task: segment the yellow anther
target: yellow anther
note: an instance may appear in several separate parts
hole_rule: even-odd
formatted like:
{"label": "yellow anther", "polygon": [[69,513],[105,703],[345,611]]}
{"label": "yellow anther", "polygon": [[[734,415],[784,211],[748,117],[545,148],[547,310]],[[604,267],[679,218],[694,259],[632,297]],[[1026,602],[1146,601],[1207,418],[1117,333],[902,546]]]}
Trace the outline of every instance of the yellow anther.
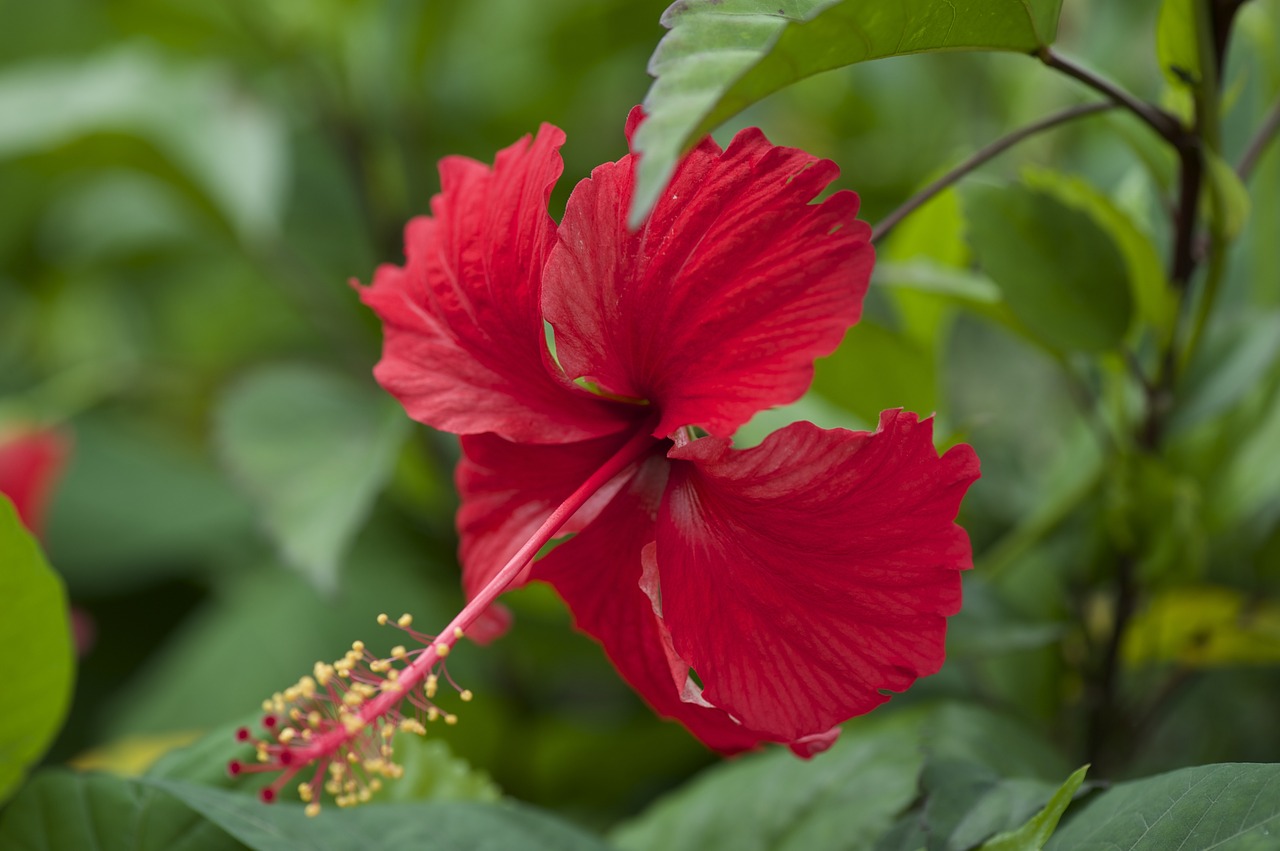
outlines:
{"label": "yellow anther", "polygon": [[268,712],[272,710],[273,703],[271,699],[264,699],[262,702],[261,707],[264,712]]}
{"label": "yellow anther", "polygon": [[302,802],[307,803],[312,802],[314,795],[313,790],[309,783],[299,783],[297,791]]}
{"label": "yellow anther", "polygon": [[463,629],[459,627],[454,627],[453,634],[456,639],[460,639],[464,637],[464,633]]}
{"label": "yellow anther", "polygon": [[322,714],[317,710],[312,710],[307,714],[306,719],[307,723],[310,727],[315,728],[319,726],[322,720]]}
{"label": "yellow anther", "polygon": [[312,729],[309,728],[302,731],[301,736],[304,742],[309,742],[312,740],[314,732]]}
{"label": "yellow anther", "polygon": [[434,698],[438,689],[438,675],[432,674],[427,677],[424,687],[424,692],[429,700],[430,699]]}
{"label": "yellow anther", "polygon": [[364,642],[360,640],[357,640],[352,643],[351,652],[362,654],[365,650],[365,646]]}
{"label": "yellow anther", "polygon": [[345,706],[353,708],[358,707],[364,702],[363,696],[354,690],[352,690],[344,694],[342,701]]}
{"label": "yellow anther", "polygon": [[395,732],[395,727],[388,725],[384,725],[379,732],[383,739],[391,739]]}
{"label": "yellow anther", "polygon": [[467,702],[471,701],[473,699],[473,695],[472,691],[468,689],[465,689],[460,692],[459,696],[462,701]]}
{"label": "yellow anther", "polygon": [[364,683],[354,683],[351,688],[360,693],[366,698],[372,698],[378,694],[378,689],[370,684]]}
{"label": "yellow anther", "polygon": [[415,719],[407,718],[401,721],[398,726],[399,731],[421,735],[425,735],[426,731],[425,727]]}
{"label": "yellow anther", "polygon": [[354,734],[360,731],[366,725],[364,719],[357,715],[353,714],[348,714],[343,716],[342,723],[346,731],[350,734]]}
{"label": "yellow anther", "polygon": [[270,757],[265,743],[259,743],[255,750],[256,757],[259,762],[269,762]]}
{"label": "yellow anther", "polygon": [[[368,785],[370,789],[374,792],[380,791],[383,785],[380,779],[375,777],[370,780]],[[400,766],[394,766],[398,768]]]}
{"label": "yellow anther", "polygon": [[438,658],[442,659],[448,656],[450,651],[450,646],[443,643],[437,643],[435,646],[436,653]]}
{"label": "yellow anther", "polygon": [[297,701],[301,695],[301,691],[295,686],[291,686],[286,689],[283,694],[286,702],[293,703]]}
{"label": "yellow anther", "polygon": [[370,663],[369,668],[373,673],[382,673],[391,669],[391,662],[388,660],[376,660]]}
{"label": "yellow anther", "polygon": [[[348,752],[346,756],[347,762],[352,765],[356,764],[360,761],[360,757],[355,752]],[[349,780],[345,782],[349,785],[353,785],[355,781],[353,780]]]}
{"label": "yellow anther", "polygon": [[359,802],[364,803],[369,801],[372,794],[368,788],[365,788],[358,791],[358,798]]}
{"label": "yellow anther", "polygon": [[386,679],[380,685],[380,690],[385,693],[398,693],[403,691],[403,685],[399,682],[393,679]]}
{"label": "yellow anther", "polygon": [[411,626],[413,619],[411,615],[407,613],[401,615],[397,621],[398,626],[402,628],[407,628]]}
{"label": "yellow anther", "polygon": [[437,720],[440,716],[439,710],[435,707],[430,707],[427,711],[427,718],[428,722],[433,722]]}
{"label": "yellow anther", "polygon": [[385,613],[380,613],[377,617],[377,622],[380,626],[384,626],[388,623],[389,619],[388,615]]}
{"label": "yellow anther", "polygon": [[454,714],[450,713],[445,715],[444,718],[445,723],[449,725],[454,725],[458,722],[458,717]]}
{"label": "yellow anther", "polygon": [[407,654],[406,646],[398,645],[391,649],[390,655],[396,659],[403,659]]}
{"label": "yellow anther", "polygon": [[297,731],[294,728],[290,727],[282,730],[278,737],[279,742],[287,744],[297,735]]}
{"label": "yellow anther", "polygon": [[321,807],[318,802],[311,802],[304,809],[305,815],[308,817],[316,817],[320,813]]}
{"label": "yellow anther", "polygon": [[392,668],[387,672],[386,679],[390,681],[399,681],[400,671],[397,669]]}

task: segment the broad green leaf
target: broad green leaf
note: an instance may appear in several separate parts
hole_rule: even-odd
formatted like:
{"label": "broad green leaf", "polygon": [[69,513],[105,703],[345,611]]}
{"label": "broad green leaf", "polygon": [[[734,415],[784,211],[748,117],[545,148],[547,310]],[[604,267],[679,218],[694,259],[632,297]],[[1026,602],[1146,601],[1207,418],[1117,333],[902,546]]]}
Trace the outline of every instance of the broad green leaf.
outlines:
{"label": "broad green leaf", "polygon": [[11,501],[0,493],[0,645],[8,651],[0,655],[0,676],[6,699],[0,702],[0,802],[7,798],[29,769],[42,755],[61,726],[70,702],[75,668],[66,596],[61,579],[49,568],[33,535],[23,526]]}
{"label": "broad green leaf", "polygon": [[870,847],[916,795],[916,777],[921,765],[919,736],[926,713],[915,710],[871,718],[847,727],[839,741],[828,751],[806,762],[781,749],[742,758],[706,771],[692,783],[656,803],[646,812],[610,835],[620,849],[678,851],[774,851],[840,847],[853,848]]}
{"label": "broad green leaf", "polygon": [[200,186],[239,234],[250,238],[277,228],[285,199],[288,166],[285,129],[280,118],[237,89],[221,70],[203,65],[174,65],[143,45],[128,45],[78,61],[36,62],[13,66],[0,76],[0,158],[48,149],[97,132],[127,132],[153,143]]}
{"label": "broad green leaf", "polygon": [[1130,624],[1123,648],[1125,662],[1130,665],[1173,663],[1185,667],[1206,667],[1251,664],[1270,665],[1280,663],[1280,603],[1250,601],[1239,591],[1225,587],[1200,586],[1173,588],[1154,598]]}
{"label": "broad green leaf", "polygon": [[172,781],[154,780],[152,785],[171,793],[255,851],[363,851],[368,848],[410,848],[430,851],[519,848],[537,851],[608,851],[607,844],[567,823],[533,809],[512,803],[492,804],[459,801],[416,803],[397,803],[340,810],[335,807],[309,819],[300,804],[276,803],[268,810],[255,798],[222,790]]}
{"label": "broad green leaf", "polygon": [[380,392],[311,366],[277,366],[260,369],[230,390],[218,413],[217,444],[226,466],[261,512],[261,520],[285,559],[324,592],[335,590],[341,559],[390,472],[409,422],[397,404]]}
{"label": "broad green leaf", "polygon": [[1046,192],[1065,204],[1087,214],[1111,236],[1124,259],[1136,309],[1140,317],[1156,329],[1161,339],[1167,340],[1172,333],[1176,317],[1176,301],[1168,284],[1160,255],[1152,241],[1137,225],[1131,217],[1109,198],[1083,179],[1043,169],[1027,169],[1022,174],[1024,182],[1034,189]]}
{"label": "broad green leaf", "polygon": [[402,733],[397,735],[394,744],[395,761],[405,770],[401,777],[387,782],[383,792],[373,799],[373,803],[417,801],[468,801],[497,802],[501,796],[500,790],[487,774],[471,766],[464,760],[453,755],[448,744],[443,739],[434,739]]}
{"label": "broad green leaf", "polygon": [[89,417],[76,421],[76,450],[52,508],[47,538],[50,556],[74,593],[119,593],[162,576],[199,569],[223,549],[253,536],[250,507],[212,465],[189,448],[154,435],[152,425],[139,419]]}
{"label": "broad green leaf", "polygon": [[55,769],[40,772],[0,816],[0,847],[8,851],[204,851],[242,851],[244,846],[179,800],[142,782],[106,774],[79,773]]}
{"label": "broad green leaf", "polygon": [[1089,767],[1086,765],[1074,772],[1053,795],[1043,809],[1018,829],[995,836],[981,846],[981,851],[1040,851],[1052,835],[1083,781]]}
{"label": "broad green leaf", "polygon": [[835,353],[816,362],[813,388],[826,399],[851,410],[866,422],[876,422],[881,410],[902,407],[925,416],[931,416],[937,408],[936,369],[933,351],[912,339],[873,323],[865,321],[850,331]]}
{"label": "broad green leaf", "polygon": [[680,0],[668,9],[661,22],[670,29],[651,58],[649,70],[656,78],[644,102],[649,118],[636,133],[635,147],[642,155],[632,207],[632,224],[638,224],[656,202],[682,153],[723,121],[777,90],[817,73],[877,58],[932,51],[1001,50],[1029,53],[1054,41],[1061,0],[757,0]]}
{"label": "broad green leaf", "polygon": [[1280,835],[1280,764],[1221,764],[1188,768],[1117,785],[1097,796],[1078,812],[1073,814],[1046,846],[1049,851],[1210,851],[1267,851],[1276,847],[1276,837]]}
{"label": "broad green leaf", "polygon": [[979,184],[964,194],[970,241],[982,267],[999,286],[1010,309],[1040,342],[1055,350],[1098,352],[1112,349],[1122,341],[1128,329],[1134,307],[1126,264],[1113,239],[1090,215],[1066,204],[1048,193],[1018,185],[995,186]]}

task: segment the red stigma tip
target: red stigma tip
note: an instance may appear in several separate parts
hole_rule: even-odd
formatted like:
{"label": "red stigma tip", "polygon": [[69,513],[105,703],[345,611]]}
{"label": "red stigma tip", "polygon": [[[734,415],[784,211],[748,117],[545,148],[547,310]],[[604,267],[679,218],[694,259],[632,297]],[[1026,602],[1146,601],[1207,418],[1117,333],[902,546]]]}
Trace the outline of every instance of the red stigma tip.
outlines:
{"label": "red stigma tip", "polygon": [[243,764],[238,760],[232,760],[228,762],[227,767],[228,775],[232,777],[238,776],[243,770]]}
{"label": "red stigma tip", "polygon": [[276,791],[269,787],[261,790],[259,794],[259,797],[262,802],[269,804],[274,802],[276,798]]}
{"label": "red stigma tip", "polygon": [[235,737],[237,742],[242,742],[249,740],[252,735],[247,727],[241,727],[236,730]]}
{"label": "red stigma tip", "polygon": [[263,727],[270,729],[275,728],[279,722],[278,718],[272,714],[268,714],[263,717],[262,722]]}
{"label": "red stigma tip", "polygon": [[292,764],[294,760],[294,756],[292,750],[286,748],[281,750],[277,758],[280,765],[284,766],[288,766]]}

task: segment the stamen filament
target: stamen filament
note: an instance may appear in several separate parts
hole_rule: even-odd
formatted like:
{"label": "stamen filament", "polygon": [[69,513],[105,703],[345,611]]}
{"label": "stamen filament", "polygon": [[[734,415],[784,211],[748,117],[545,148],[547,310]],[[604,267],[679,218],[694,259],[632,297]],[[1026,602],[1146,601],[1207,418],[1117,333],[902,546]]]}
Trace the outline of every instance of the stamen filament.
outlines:
{"label": "stamen filament", "polygon": [[[309,799],[323,786],[341,805],[360,802],[382,782],[372,775],[394,776],[389,739],[396,729],[426,732],[419,722],[402,717],[398,709],[406,699],[431,721],[439,718],[452,725],[458,718],[432,704],[440,673],[466,703],[473,693],[458,686],[442,663],[472,624],[516,578],[576,512],[619,473],[659,445],[650,432],[652,423],[646,423],[581,485],[560,504],[492,579],[434,638],[411,629],[412,618],[406,614],[393,621],[384,614],[378,617],[379,624],[396,626],[426,646],[412,651],[398,645],[388,659],[376,659],[357,641],[345,658],[330,666],[318,663],[313,677],[263,704],[275,710],[262,720],[270,738],[256,743],[259,763],[232,762],[228,767],[232,774],[277,770],[281,774],[261,795],[262,801],[275,801],[280,790],[308,765],[316,765],[316,774],[301,793],[310,815],[318,811],[319,803]],[[285,719],[304,719],[306,727],[299,731],[290,726],[278,732],[282,705],[293,705]],[[354,769],[361,763],[370,779],[362,786],[343,765],[343,753]],[[374,738],[381,743],[371,750],[350,746],[360,738]],[[338,709],[336,718],[315,712],[319,700]],[[351,684],[339,689],[332,684],[345,677]],[[242,729],[236,739],[247,742],[251,735]],[[358,755],[367,751],[378,755],[364,758]],[[332,779],[322,784],[326,771]]]}

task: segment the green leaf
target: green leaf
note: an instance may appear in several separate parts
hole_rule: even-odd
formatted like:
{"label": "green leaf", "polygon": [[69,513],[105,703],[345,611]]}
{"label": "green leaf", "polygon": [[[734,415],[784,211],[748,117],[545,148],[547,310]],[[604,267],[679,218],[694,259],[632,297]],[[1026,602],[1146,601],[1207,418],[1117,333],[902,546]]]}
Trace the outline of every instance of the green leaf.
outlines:
{"label": "green leaf", "polygon": [[981,846],[981,851],[1040,851],[1052,835],[1083,781],[1090,766],[1086,765],[1074,772],[1053,795],[1043,809],[1017,830],[996,835]]}
{"label": "green leaf", "polygon": [[1046,192],[1065,204],[1086,214],[1113,239],[1124,260],[1136,309],[1140,317],[1156,329],[1161,338],[1167,341],[1173,330],[1176,318],[1176,301],[1168,284],[1160,254],[1147,234],[1142,231],[1128,214],[1104,194],[1082,179],[1045,169],[1026,169],[1022,175],[1024,182],[1034,189]]}
{"label": "green leaf", "polygon": [[369,848],[412,848],[427,851],[518,848],[533,851],[609,851],[603,842],[566,823],[531,808],[510,803],[496,804],[465,802],[400,803],[322,812],[318,817],[308,818],[299,804],[277,803],[268,808],[254,798],[222,790],[156,779],[149,783],[174,795],[255,851],[358,851]]}
{"label": "green leaf", "polygon": [[1195,26],[1195,15],[1193,4],[1202,0],[1165,0],[1161,5],[1157,22],[1156,41],[1156,51],[1161,70],[1169,82],[1182,88],[1194,88],[1199,85],[1202,75]]}
{"label": "green leaf", "polygon": [[394,746],[395,760],[403,769],[403,775],[386,783],[384,791],[373,799],[373,804],[428,800],[497,802],[501,796],[499,788],[486,773],[474,768],[464,760],[453,755],[446,741],[402,733],[395,737]]}
{"label": "green leaf", "polygon": [[240,851],[245,847],[176,798],[140,782],[106,774],[78,773],[56,769],[40,772],[0,816],[0,846],[8,851],[203,851]]}
{"label": "green leaf", "polygon": [[1230,242],[1240,235],[1248,221],[1252,203],[1248,191],[1234,169],[1214,151],[1206,151],[1206,173],[1207,209],[1210,228],[1218,238]]}
{"label": "green leaf", "polygon": [[636,226],[651,209],[685,150],[728,118],[775,91],[820,72],[878,58],[931,51],[992,50],[1031,52],[1054,41],[1061,0],[768,0],[681,0],[668,9],[661,21],[669,29],[650,61],[650,73],[657,77],[644,102],[649,118],[636,133],[635,148],[642,154],[631,218]]}
{"label": "green leaf", "polygon": [[716,766],[614,832],[610,837],[621,849],[677,851],[716,851],[774,851],[838,847],[855,848],[870,847],[916,795],[916,777],[921,765],[919,738],[924,712],[911,711],[875,717],[847,727],[838,743],[806,763],[781,748]]}
{"label": "green leaf", "polygon": [[29,767],[40,758],[61,726],[70,702],[75,666],[65,591],[61,580],[48,566],[36,541],[21,522],[11,501],[0,493],[0,645],[8,650],[0,656],[0,682],[4,683],[5,700],[0,701],[0,801],[5,800],[22,779]]}
{"label": "green leaf", "polygon": [[1280,834],[1280,764],[1221,764],[1188,768],[1148,778],[1121,783],[1092,800],[1054,835],[1047,847],[1051,851],[1160,851],[1168,848],[1183,851],[1247,851],[1273,849]]}
{"label": "green leaf", "polygon": [[341,558],[388,476],[409,423],[400,407],[382,393],[311,366],[273,366],[257,371],[230,390],[219,409],[216,441],[225,464],[260,511],[263,523],[285,560],[325,592],[335,590]]}
{"label": "green leaf", "polygon": [[98,132],[125,132],[150,141],[196,181],[242,237],[272,232],[278,225],[285,199],[288,165],[286,130],[280,118],[240,91],[220,69],[197,64],[175,65],[139,43],[122,47],[75,62],[34,62],[10,68],[0,78],[0,157],[43,151]]}
{"label": "green leaf", "polygon": [[250,507],[210,463],[187,447],[156,435],[154,427],[138,418],[91,416],[77,420],[75,430],[76,450],[52,508],[48,536],[50,556],[74,593],[117,593],[174,572],[188,572],[206,565],[210,556],[253,535]]}
{"label": "green leaf", "polygon": [[999,286],[1010,309],[1042,344],[1059,351],[1101,352],[1114,348],[1123,340],[1131,321],[1133,302],[1125,261],[1110,235],[1087,214],[1064,203],[1048,193],[1020,185],[978,185],[964,194],[970,241],[983,269]]}
{"label": "green leaf", "polygon": [[937,409],[936,369],[933,351],[912,339],[865,320],[850,332],[837,351],[816,363],[813,388],[825,398],[854,412],[864,421],[876,422],[881,410],[902,407],[928,417]]}

